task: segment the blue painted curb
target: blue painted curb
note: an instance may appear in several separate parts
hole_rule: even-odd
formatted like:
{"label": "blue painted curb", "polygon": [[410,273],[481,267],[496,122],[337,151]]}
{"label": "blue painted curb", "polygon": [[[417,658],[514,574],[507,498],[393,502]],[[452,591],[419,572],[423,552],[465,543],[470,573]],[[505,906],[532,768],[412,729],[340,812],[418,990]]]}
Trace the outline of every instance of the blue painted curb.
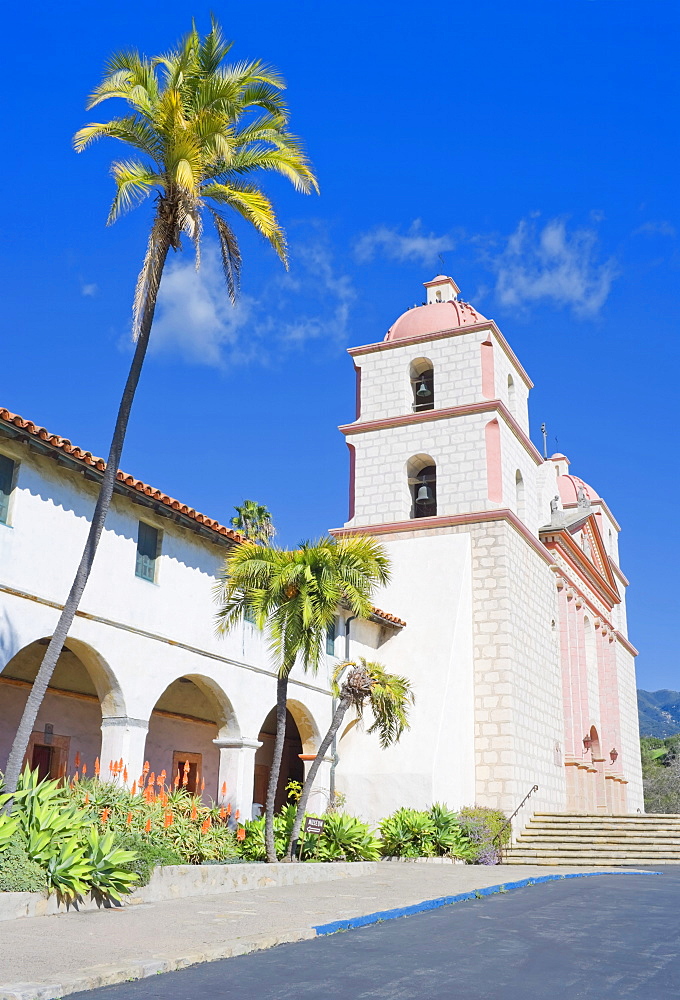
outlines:
{"label": "blue painted curb", "polygon": [[314,926],[317,936],[332,934],[340,931],[358,928],[376,923],[432,910],[456,903],[542,883],[570,879],[616,874],[637,875],[644,874],[661,875],[661,872],[623,870],[619,872],[588,872],[546,875],[504,883],[450,896],[441,897],[424,901],[410,906],[375,912],[370,914]]}

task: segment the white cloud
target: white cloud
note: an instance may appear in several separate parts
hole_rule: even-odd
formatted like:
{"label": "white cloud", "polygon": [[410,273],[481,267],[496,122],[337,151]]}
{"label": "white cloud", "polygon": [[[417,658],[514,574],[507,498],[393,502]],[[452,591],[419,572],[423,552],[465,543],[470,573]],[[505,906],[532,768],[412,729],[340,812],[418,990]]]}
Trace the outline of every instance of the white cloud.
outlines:
{"label": "white cloud", "polygon": [[229,301],[216,247],[206,240],[201,265],[197,273],[192,258],[179,256],[167,265],[161,284],[151,341],[155,353],[178,354],[186,361],[223,368],[237,360],[241,363],[252,361],[266,362],[279,351],[301,346],[311,338],[337,342],[345,338],[351,305],[355,294],[350,278],[336,269],[331,252],[322,240],[316,238],[291,247],[291,272],[275,271],[273,276],[259,282],[264,291],[257,298],[240,293],[235,307]]}
{"label": "white cloud", "polygon": [[404,235],[386,226],[380,226],[360,236],[354,247],[355,258],[360,263],[371,262],[378,253],[398,261],[416,260],[426,266],[436,261],[437,256],[453,248],[455,244],[453,237],[447,234],[439,235],[423,232],[421,220],[416,219]]}
{"label": "white cloud", "polygon": [[499,254],[486,254],[488,264],[496,274],[495,294],[504,306],[523,306],[541,300],[551,300],[558,305],[571,308],[575,314],[582,316],[594,315],[601,309],[608,296],[617,273],[615,262],[611,258],[600,263],[597,259],[597,234],[594,229],[584,228],[568,231],[564,219],[552,219],[541,228],[533,221],[522,220]]}
{"label": "white cloud", "polygon": [[676,233],[675,227],[669,222],[665,220],[659,220],[657,221],[650,221],[646,222],[636,229],[634,231],[633,235],[641,234],[652,235],[661,235],[671,237],[675,237]]}
{"label": "white cloud", "polygon": [[98,285],[95,283],[81,283],[81,295],[85,297],[93,297],[97,295],[98,291]]}

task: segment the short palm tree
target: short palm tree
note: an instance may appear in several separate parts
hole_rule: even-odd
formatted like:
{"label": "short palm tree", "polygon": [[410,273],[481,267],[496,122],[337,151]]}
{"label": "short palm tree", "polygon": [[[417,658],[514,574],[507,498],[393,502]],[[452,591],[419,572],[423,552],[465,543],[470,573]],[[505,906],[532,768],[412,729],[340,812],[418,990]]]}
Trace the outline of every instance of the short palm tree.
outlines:
{"label": "short palm tree", "polygon": [[366,732],[378,734],[381,749],[385,749],[399,740],[404,730],[409,727],[409,710],[414,701],[410,682],[407,678],[387,672],[381,664],[360,658],[355,662],[340,663],[334,672],[333,691],[337,701],[336,707],[330,726],[317,751],[317,755],[311,765],[300,796],[287,850],[286,860],[293,859],[306,807],[319,766],[332,743],[348,710],[354,707],[358,720],[362,719],[365,708],[370,707],[374,720]]}
{"label": "short palm tree", "polygon": [[288,678],[297,660],[305,670],[316,671],[322,661],[328,629],[334,624],[338,606],[343,602],[356,617],[368,617],[372,610],[371,599],[374,587],[389,580],[389,563],[383,547],[370,536],[350,536],[339,540],[324,538],[312,543],[304,542],[294,551],[247,542],[235,547],[226,559],[223,579],[218,586],[216,596],[221,606],[217,615],[218,631],[225,633],[247,617],[267,635],[278,668],[275,743],[265,807],[266,820],[265,833],[268,862],[277,861],[273,825],[275,802],[285,737]]}
{"label": "short palm tree", "polygon": [[238,514],[231,519],[232,526],[237,530],[248,540],[258,542],[262,544],[268,544],[276,533],[271,514],[266,505],[261,505],[251,500],[244,500],[242,506],[234,506]]}
{"label": "short palm tree", "polygon": [[133,313],[133,331],[136,347],[119,408],[109,454],[85,547],[69,594],[30,693],[7,764],[5,780],[7,791],[14,792],[32,728],[88,579],[108,511],[119,466],[129,416],[147,348],[161,279],[168,252],[180,249],[183,234],[191,240],[199,263],[203,218],[207,210],[216,228],[228,293],[234,302],[241,263],[238,241],[223,210],[240,215],[268,241],[285,264],[286,240],[270,200],[250,177],[270,170],[285,176],[298,191],[309,192],[318,186],[298,139],[287,130],[288,111],[280,95],[284,84],[277,72],[259,62],[223,63],[232,45],[225,42],[216,21],[203,38],[194,27],[175,50],[151,59],[129,50],[111,57],[103,80],[88,99],[89,109],[111,98],[124,100],[130,109],[124,116],[86,126],[74,136],[75,150],[82,151],[97,138],[112,137],[131,147],[132,155],[111,164],[116,191],[109,215],[109,223],[155,192],[155,210],[145,258],[136,286]]}

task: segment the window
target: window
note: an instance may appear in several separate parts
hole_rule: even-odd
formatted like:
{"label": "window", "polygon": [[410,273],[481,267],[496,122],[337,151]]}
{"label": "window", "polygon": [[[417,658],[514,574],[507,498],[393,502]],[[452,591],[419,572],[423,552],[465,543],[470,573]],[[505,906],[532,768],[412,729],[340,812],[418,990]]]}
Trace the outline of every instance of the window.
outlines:
{"label": "window", "polygon": [[515,384],[512,375],[508,375],[508,404],[511,415],[516,416],[516,405]]}
{"label": "window", "polygon": [[328,627],[326,635],[326,653],[331,656],[335,656],[335,641],[337,634],[337,619],[335,619],[333,623]]}
{"label": "window", "polygon": [[437,515],[437,497],[436,466],[430,456],[416,456],[410,460],[407,466],[408,478],[412,504],[410,518],[417,518],[433,516]]}
{"label": "window", "polygon": [[14,481],[15,463],[6,456],[0,454],[0,523],[5,524],[9,524],[9,503]]}
{"label": "window", "polygon": [[516,503],[516,512],[518,516],[522,521],[526,520],[525,486],[525,484],[520,470],[517,470],[515,477]]}
{"label": "window", "polygon": [[418,358],[410,364],[410,379],[413,399],[412,410],[418,412],[434,409],[434,371],[432,363],[427,358]]}
{"label": "window", "polygon": [[159,552],[160,532],[155,528],[140,520],[138,532],[136,567],[136,576],[151,582],[155,582],[156,574],[156,563]]}

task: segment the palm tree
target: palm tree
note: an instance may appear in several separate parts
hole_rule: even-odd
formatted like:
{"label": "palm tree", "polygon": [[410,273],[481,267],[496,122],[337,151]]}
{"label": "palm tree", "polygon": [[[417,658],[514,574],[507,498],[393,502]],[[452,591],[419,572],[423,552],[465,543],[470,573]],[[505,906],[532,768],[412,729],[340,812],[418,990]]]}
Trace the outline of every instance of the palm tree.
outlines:
{"label": "palm tree", "polygon": [[[399,740],[404,730],[409,727],[409,710],[414,701],[410,681],[405,677],[389,673],[378,662],[370,662],[361,657],[355,662],[340,663],[334,672],[333,689],[337,704],[330,726],[318,749],[302,788],[290,837],[285,860],[291,861],[294,856],[301,827],[310,793],[321,762],[336,736],[348,708],[354,707],[359,720],[363,719],[363,713],[366,706],[371,708],[374,720],[367,732],[371,734],[377,731],[381,748],[385,749]],[[341,685],[340,679],[347,668],[352,668]]]}
{"label": "palm tree", "polygon": [[285,85],[277,72],[258,61],[223,64],[232,44],[225,41],[214,19],[209,33],[202,38],[194,27],[176,48],[164,55],[149,59],[132,50],[116,54],[109,60],[102,83],[90,94],[88,109],[116,97],[130,106],[127,115],[88,125],[76,133],[73,144],[79,153],[95,140],[106,136],[121,140],[135,152],[130,158],[113,161],[112,168],[116,191],[108,218],[109,224],[154,192],[156,205],[145,257],[136,285],[133,312],[133,336],[137,344],[120,404],[106,467],[85,546],[69,595],[29,695],[7,764],[5,786],[14,792],[33,725],[87,582],[107,515],[119,465],[130,412],[148,343],[163,269],[170,249],[180,250],[183,233],[193,244],[199,264],[203,214],[208,211],[216,229],[228,293],[234,302],[241,263],[238,241],[222,210],[231,209],[256,228],[286,264],[286,238],[270,201],[248,176],[259,171],[273,171],[286,177],[298,191],[308,192],[318,187],[299,140],[287,130],[288,113],[280,92]]}
{"label": "palm tree", "polygon": [[216,595],[221,607],[217,615],[218,631],[225,633],[247,617],[267,635],[278,668],[275,742],[265,806],[265,835],[268,862],[276,862],[273,821],[276,796],[285,736],[288,678],[298,658],[304,670],[315,672],[322,661],[327,631],[334,622],[338,607],[343,602],[356,617],[367,617],[372,611],[371,596],[376,585],[386,583],[389,578],[389,563],[383,547],[370,536],[355,536],[339,539],[323,538],[315,542],[304,542],[295,550],[285,550],[272,546],[262,547],[253,542],[245,542],[235,548],[226,559],[223,580],[218,584]]}
{"label": "palm tree", "polygon": [[270,542],[276,532],[272,519],[272,516],[266,505],[261,505],[251,500],[244,500],[242,505],[233,507],[237,512],[237,516],[231,518],[231,523],[246,539],[266,545]]}

